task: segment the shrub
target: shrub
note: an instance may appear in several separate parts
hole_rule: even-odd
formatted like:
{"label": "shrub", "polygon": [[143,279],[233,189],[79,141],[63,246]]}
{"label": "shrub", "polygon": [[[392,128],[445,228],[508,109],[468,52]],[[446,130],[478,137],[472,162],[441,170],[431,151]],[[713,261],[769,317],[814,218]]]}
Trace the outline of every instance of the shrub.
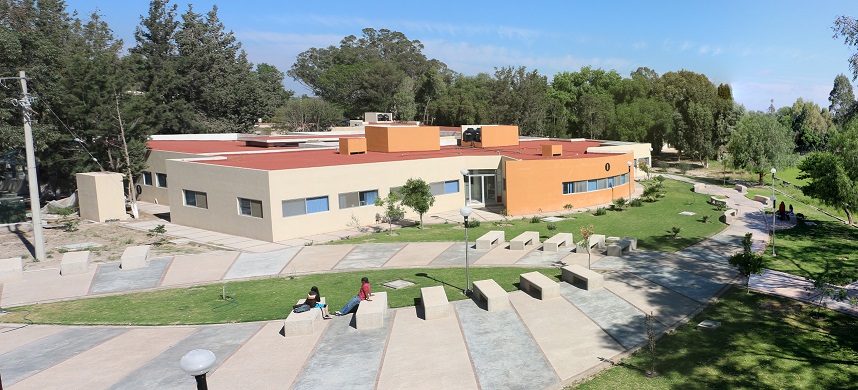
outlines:
{"label": "shrub", "polygon": [[612,201],[613,205],[612,205],[614,210],[616,210],[620,211],[624,209],[627,203],[626,199],[622,197],[615,199]]}
{"label": "shrub", "polygon": [[665,171],[669,168],[669,164],[665,161],[658,161],[657,164],[657,166],[660,170]]}
{"label": "shrub", "polygon": [[63,230],[66,232],[73,232],[78,230],[77,225],[78,227],[79,221],[75,220],[69,220],[64,222],[63,221],[62,227],[63,225]]}
{"label": "shrub", "polygon": [[549,223],[548,222],[547,227],[549,231],[553,231],[557,229],[557,225],[554,223]]}
{"label": "shrub", "polygon": [[680,173],[683,174],[688,173],[686,172],[690,169],[690,165],[686,162],[679,162],[677,165],[677,167]]}
{"label": "shrub", "polygon": [[568,211],[573,209],[573,205],[571,204],[565,204],[563,207],[564,209]]}
{"label": "shrub", "polygon": [[631,207],[639,207],[643,206],[643,201],[639,198],[635,198],[629,203]]}
{"label": "shrub", "polygon": [[467,222],[467,227],[470,228],[475,228],[480,226],[480,221],[478,220],[472,219]]}
{"label": "shrub", "polygon": [[597,216],[606,215],[607,213],[607,209],[604,207],[600,207],[596,209],[595,214]]}
{"label": "shrub", "polygon": [[530,223],[537,223],[541,222],[540,217],[535,215],[536,216],[532,216],[530,220]]}
{"label": "shrub", "polygon": [[702,218],[701,222],[704,223],[708,223],[710,218],[710,216],[708,215],[704,215]]}
{"label": "shrub", "polygon": [[802,223],[805,221],[806,217],[803,213],[798,213],[797,215],[796,213],[796,218],[797,222]]}
{"label": "shrub", "polygon": [[674,227],[671,228],[670,233],[672,238],[676,238],[678,237],[680,233],[682,228],[674,226]]}

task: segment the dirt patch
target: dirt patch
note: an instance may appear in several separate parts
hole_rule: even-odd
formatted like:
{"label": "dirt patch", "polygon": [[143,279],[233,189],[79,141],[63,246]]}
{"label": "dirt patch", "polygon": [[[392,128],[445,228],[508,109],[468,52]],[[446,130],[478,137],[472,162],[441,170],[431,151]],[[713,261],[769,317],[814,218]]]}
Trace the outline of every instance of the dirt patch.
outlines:
{"label": "dirt patch", "polygon": [[[107,262],[118,261],[127,246],[153,244],[157,240],[146,232],[131,229],[121,222],[99,223],[80,221],[76,230],[67,232],[61,227],[44,228],[46,259],[42,261],[34,260],[33,237],[32,226],[28,224],[9,224],[0,226],[0,258],[21,256],[24,260],[25,271],[50,268],[59,268],[62,254],[69,250],[62,248],[68,245],[87,243],[93,243],[101,245],[88,249],[93,253],[94,262]],[[167,241],[162,245],[153,246],[152,257],[185,254],[204,253],[213,249],[197,243],[172,243]]]}

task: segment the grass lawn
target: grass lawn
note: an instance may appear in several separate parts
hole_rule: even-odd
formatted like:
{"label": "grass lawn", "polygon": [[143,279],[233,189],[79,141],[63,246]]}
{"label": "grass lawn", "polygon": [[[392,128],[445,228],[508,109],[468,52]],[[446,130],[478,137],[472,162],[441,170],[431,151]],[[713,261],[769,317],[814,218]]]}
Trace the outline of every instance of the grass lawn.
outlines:
{"label": "grass lawn", "polygon": [[[640,350],[617,366],[587,382],[578,385],[575,389],[725,389],[744,388],[767,389],[839,389],[854,388],[858,382],[858,338],[854,335],[858,326],[858,319],[827,310],[822,310],[822,318],[816,319],[810,316],[811,307],[787,299],[752,293],[747,295],[743,289],[734,288],[690,321],[656,342],[656,378],[648,378],[645,373],[651,369],[651,356],[646,348]],[[719,329],[709,332],[695,330],[696,324],[705,319],[719,321],[722,325]]]}
{"label": "grass lawn", "polygon": [[[557,228],[554,232],[548,229],[548,222],[531,223],[529,218],[525,220],[513,217],[504,223],[484,222],[478,227],[470,229],[469,234],[472,241],[491,230],[503,230],[508,240],[525,231],[538,231],[543,240],[559,232],[572,232],[576,240],[580,240],[580,227],[593,225],[595,233],[620,237],[637,237],[639,248],[670,252],[678,250],[701,241],[724,229],[725,225],[719,221],[719,217],[724,214],[708,203],[709,195],[697,194],[692,191],[692,185],[672,180],[665,180],[666,196],[655,203],[644,202],[642,207],[628,207],[623,211],[608,211],[606,215],[596,216],[588,212],[567,215],[564,220],[555,223]],[[461,224],[427,224],[423,230],[413,226],[395,230],[396,235],[392,236],[385,232],[333,242],[331,244],[353,243],[390,242],[464,241],[464,234]],[[678,238],[673,238],[670,234],[670,230],[673,226],[682,228]],[[694,216],[679,215],[681,211],[696,212]],[[703,216],[708,216],[708,223],[702,223]],[[644,183],[650,185],[653,181]]]}
{"label": "grass lawn", "polygon": [[[284,319],[298,299],[305,298],[311,286],[315,285],[326,298],[331,313],[340,308],[359,291],[361,277],[368,276],[374,292],[387,291],[389,307],[415,306],[415,300],[420,298],[420,287],[444,285],[449,301],[467,299],[461,292],[466,285],[465,268],[428,268],[424,269],[396,269],[307,275],[294,278],[278,278],[228,283],[86,299],[8,308],[9,314],[0,317],[0,322],[80,325],[159,325],[225,323]],[[519,274],[536,270],[559,281],[560,270],[552,268],[493,268],[471,267],[471,280],[493,279],[509,292],[518,289]],[[398,279],[414,282],[415,286],[394,290],[383,287],[382,283]],[[221,300],[223,285],[233,300]]]}

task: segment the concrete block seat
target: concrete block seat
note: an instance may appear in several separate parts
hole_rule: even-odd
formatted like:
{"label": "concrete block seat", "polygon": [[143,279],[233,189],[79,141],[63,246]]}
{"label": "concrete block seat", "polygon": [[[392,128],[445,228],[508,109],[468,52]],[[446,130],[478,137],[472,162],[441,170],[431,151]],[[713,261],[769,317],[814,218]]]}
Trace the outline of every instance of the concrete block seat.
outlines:
{"label": "concrete block seat", "polygon": [[747,193],[747,187],[743,185],[739,184],[736,184],[734,188],[735,188],[736,191],[743,194]]}
{"label": "concrete block seat", "polygon": [[89,271],[88,267],[93,257],[91,251],[77,251],[75,252],[67,252],[63,254],[61,261],[61,269],[60,274],[65,276],[66,275],[83,274]]}
{"label": "concrete block seat", "polygon": [[537,271],[533,271],[525,274],[520,274],[520,289],[531,294],[537,289],[540,293],[540,299],[544,300],[556,297],[559,297],[559,284],[550,278]]}
{"label": "concrete block seat", "polygon": [[0,282],[17,281],[23,280],[23,259],[19,257],[0,259]]}
{"label": "concrete block seat", "polygon": [[627,253],[632,250],[633,242],[636,248],[636,242],[628,239],[620,239],[611,244],[607,246],[607,256],[622,256],[623,253]]}
{"label": "concrete block seat", "polygon": [[526,245],[537,245],[540,243],[540,239],[539,232],[531,231],[526,231],[521,234],[510,240],[510,250],[524,250]]}
{"label": "concrete block seat", "polygon": [[719,206],[720,205],[724,207],[728,206],[727,205],[727,199],[720,199],[715,196],[711,196],[710,199],[710,203],[715,206]]}
{"label": "concrete block seat", "polygon": [[561,247],[564,248],[574,245],[573,237],[573,233],[557,233],[543,243],[543,251],[548,252],[558,252]]}
{"label": "concrete block seat", "polygon": [[387,292],[376,292],[369,298],[372,300],[362,300],[358,306],[355,316],[356,329],[366,329],[379,328],[383,326],[383,320],[388,308],[388,301]]}
{"label": "concrete block seat", "polygon": [[508,292],[503,289],[494,279],[487,279],[473,282],[473,297],[478,300],[485,300],[487,304],[487,311],[492,312],[490,311],[502,310],[510,307]]}
{"label": "concrete block seat", "polygon": [[137,246],[131,246],[126,248],[122,254],[120,267],[124,270],[142,268],[147,267],[150,254],[150,245],[141,245]]}
{"label": "concrete block seat", "polygon": [[766,204],[766,206],[769,202],[769,197],[768,197],[764,195],[755,195],[754,197],[754,201],[757,201],[763,204]]}
{"label": "concrete block seat", "polygon": [[[313,333],[317,324],[322,322],[322,310],[320,309],[311,308],[310,310],[300,313],[290,312],[286,319],[284,321],[284,335],[288,336],[309,335]],[[303,304],[306,299],[299,299],[296,304]],[[320,303],[326,303],[325,297],[320,297]]]}
{"label": "concrete block seat", "polygon": [[738,213],[738,211],[734,209],[731,209],[724,211],[724,218],[723,222],[727,224],[732,224],[736,217]]}
{"label": "concrete block seat", "polygon": [[706,184],[704,183],[695,183],[693,187],[693,191],[696,193],[702,193],[706,188]]}
{"label": "concrete block seat", "polygon": [[575,264],[561,268],[562,273],[561,275],[561,279],[566,282],[574,285],[578,282],[583,284],[585,290],[594,290],[603,288],[604,280],[603,275],[579,265]]}
{"label": "concrete block seat", "polygon": [[494,245],[499,245],[505,242],[505,231],[490,231],[485,234],[476,240],[476,249],[483,250],[491,250]]}
{"label": "concrete block seat", "polygon": [[576,244],[576,252],[581,253],[588,249],[597,248],[605,248],[605,235],[597,234],[592,234],[589,239],[589,248],[585,248],[580,245]]}
{"label": "concrete block seat", "polygon": [[445,292],[443,286],[434,286],[432,287],[425,287],[421,288],[421,299],[424,309],[424,319],[429,320],[449,317],[451,313],[451,306],[448,300]]}

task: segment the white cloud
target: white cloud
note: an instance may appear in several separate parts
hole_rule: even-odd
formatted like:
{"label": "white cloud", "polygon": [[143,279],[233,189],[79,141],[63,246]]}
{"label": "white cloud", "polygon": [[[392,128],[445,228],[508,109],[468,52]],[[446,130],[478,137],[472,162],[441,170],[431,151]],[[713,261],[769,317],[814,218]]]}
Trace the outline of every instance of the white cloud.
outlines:
{"label": "white cloud", "polygon": [[648,48],[648,43],[644,41],[639,41],[637,42],[632,44],[632,47],[635,49],[640,50]]}

